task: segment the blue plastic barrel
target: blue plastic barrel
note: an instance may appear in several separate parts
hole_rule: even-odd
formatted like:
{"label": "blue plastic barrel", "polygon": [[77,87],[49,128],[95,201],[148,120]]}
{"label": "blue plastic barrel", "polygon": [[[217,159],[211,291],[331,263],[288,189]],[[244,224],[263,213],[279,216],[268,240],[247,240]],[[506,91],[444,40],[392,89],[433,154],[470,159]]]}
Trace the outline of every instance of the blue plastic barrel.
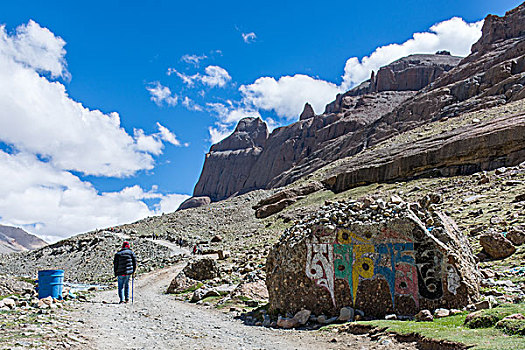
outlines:
{"label": "blue plastic barrel", "polygon": [[62,299],[63,280],[64,276],[64,270],[43,270],[38,272],[38,298],[45,298],[50,296],[56,299]]}

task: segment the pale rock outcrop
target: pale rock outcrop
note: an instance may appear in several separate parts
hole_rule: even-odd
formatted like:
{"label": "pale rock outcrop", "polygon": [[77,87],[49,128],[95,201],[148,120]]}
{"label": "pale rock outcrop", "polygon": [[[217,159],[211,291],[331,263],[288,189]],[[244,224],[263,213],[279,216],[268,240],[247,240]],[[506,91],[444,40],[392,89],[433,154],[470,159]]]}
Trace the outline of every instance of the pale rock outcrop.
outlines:
{"label": "pale rock outcrop", "polygon": [[180,204],[179,208],[176,210],[178,211],[191,208],[196,208],[207,205],[211,203],[211,199],[209,197],[205,196],[200,196],[202,197],[191,197],[186,200]]}

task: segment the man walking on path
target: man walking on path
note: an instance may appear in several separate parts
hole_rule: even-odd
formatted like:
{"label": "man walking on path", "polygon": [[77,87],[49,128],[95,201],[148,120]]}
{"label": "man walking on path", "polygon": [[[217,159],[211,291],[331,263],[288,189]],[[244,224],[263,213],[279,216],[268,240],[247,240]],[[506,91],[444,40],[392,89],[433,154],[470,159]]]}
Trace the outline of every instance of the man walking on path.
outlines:
{"label": "man walking on path", "polygon": [[136,257],[133,251],[131,250],[129,242],[124,241],[120,250],[115,254],[114,259],[114,273],[118,280],[118,294],[120,299],[120,303],[129,303],[129,282],[130,276],[134,274],[136,270],[137,263],[136,262]]}

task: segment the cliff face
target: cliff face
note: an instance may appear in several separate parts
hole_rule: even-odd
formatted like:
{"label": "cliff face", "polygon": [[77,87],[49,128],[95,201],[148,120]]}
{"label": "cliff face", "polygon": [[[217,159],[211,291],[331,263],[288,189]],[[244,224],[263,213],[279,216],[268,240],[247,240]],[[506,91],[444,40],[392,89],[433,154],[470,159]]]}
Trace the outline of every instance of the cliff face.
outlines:
{"label": "cliff face", "polygon": [[208,196],[214,201],[254,189],[278,187],[288,184],[314,171],[335,160],[356,154],[392,136],[429,122],[455,116],[467,112],[493,107],[525,98],[525,70],[525,4],[500,17],[488,16],[484,25],[481,39],[474,45],[472,54],[463,59],[452,56],[445,52],[434,55],[414,55],[403,58],[382,68],[368,80],[344,94],[339,94],[322,115],[314,115],[307,105],[298,122],[276,129],[267,138],[262,137],[259,128],[246,128],[241,121],[235,132],[222,142],[213,146],[207,156],[201,176],[194,192],[194,196]]}
{"label": "cliff face", "polygon": [[[208,196],[214,201],[223,199],[235,194],[272,186],[276,178],[288,174],[294,179],[345,155],[352,155],[362,150],[366,135],[366,127],[410,97],[417,92],[409,89],[434,78],[460,61],[458,57],[438,55],[415,55],[397,61],[383,69],[384,72],[391,72],[393,77],[389,84],[398,90],[388,91],[375,91],[376,87],[365,89],[360,86],[344,94],[339,94],[334,102],[328,105],[324,114],[316,116],[310,105],[306,104],[299,121],[288,126],[276,129],[269,136],[265,123],[259,119],[247,118],[240,121],[235,131],[228,137],[219,143],[212,146],[206,158],[202,173],[194,191],[194,196]],[[387,87],[387,73],[380,73],[377,79],[371,79],[363,84]],[[354,135],[352,139],[338,140],[348,134]]]}
{"label": "cliff face", "polygon": [[523,4],[510,11],[509,10],[503,18],[495,15],[488,15],[485,19],[482,31],[483,35],[478,42],[473,45],[472,52],[477,52],[491,49],[494,44],[507,40],[521,37],[525,35],[525,13]]}
{"label": "cliff face", "polygon": [[237,193],[242,190],[245,192],[258,187],[251,187],[246,185],[246,181],[252,172],[252,169],[264,149],[268,136],[268,130],[266,125],[260,118],[245,118],[239,122],[235,130],[230,136],[211,147],[210,152],[206,154],[206,158],[202,172],[194,191],[195,195],[199,192],[203,196],[210,197],[212,201],[220,200]]}

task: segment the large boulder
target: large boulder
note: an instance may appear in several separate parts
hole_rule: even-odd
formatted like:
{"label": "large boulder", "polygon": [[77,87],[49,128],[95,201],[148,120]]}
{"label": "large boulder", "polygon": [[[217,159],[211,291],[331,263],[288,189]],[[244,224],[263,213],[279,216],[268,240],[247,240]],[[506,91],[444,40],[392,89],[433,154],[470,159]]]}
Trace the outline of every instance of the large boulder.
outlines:
{"label": "large boulder", "polygon": [[202,197],[191,197],[186,200],[180,204],[179,208],[176,210],[178,211],[191,208],[195,208],[207,205],[211,203],[211,199],[209,197],[205,196],[200,196]]}
{"label": "large boulder", "polygon": [[312,181],[297,187],[286,189],[278,192],[271,196],[260,201],[252,208],[256,210],[255,216],[258,218],[264,218],[281,211],[285,208],[296,202],[300,197],[305,196],[323,189],[325,187],[319,181]]}
{"label": "large boulder", "polygon": [[202,258],[189,262],[185,267],[182,272],[191,279],[199,281],[209,280],[214,278],[219,277],[219,269],[217,264],[215,260],[211,258]]}
{"label": "large boulder", "polygon": [[[476,300],[479,296],[479,277],[473,255],[467,240],[450,218],[440,212],[429,212],[415,204],[396,204],[368,198],[365,202],[350,201],[325,205],[316,213],[306,218],[286,231],[270,252],[266,263],[267,283],[271,311],[281,313],[294,313],[302,309],[309,309],[315,314],[337,316],[341,308],[350,305],[365,312],[368,316],[382,317],[388,314],[413,315],[422,309],[451,308],[461,308]],[[433,227],[426,228],[424,222],[433,219]]]}
{"label": "large boulder", "polygon": [[515,253],[516,249],[511,241],[509,240],[500,233],[492,231],[490,231],[480,236],[480,243],[484,250],[491,258],[496,259],[503,259],[508,257]]}
{"label": "large boulder", "polygon": [[275,203],[265,205],[261,207],[256,210],[255,215],[258,218],[265,218],[277,213],[296,202],[296,197],[291,197],[293,198],[283,199]]}
{"label": "large boulder", "polygon": [[171,282],[167,289],[167,293],[180,293],[192,290],[199,288],[203,284],[200,282],[187,277],[184,272],[180,272]]}
{"label": "large boulder", "polygon": [[516,246],[519,246],[525,243],[525,230],[521,228],[513,228],[507,233],[506,238],[510,241]]}
{"label": "large boulder", "polygon": [[215,260],[211,258],[202,258],[188,262],[181,272],[174,277],[167,290],[167,293],[179,293],[197,289],[202,286],[202,281],[204,281],[219,277],[220,273],[218,266]]}

